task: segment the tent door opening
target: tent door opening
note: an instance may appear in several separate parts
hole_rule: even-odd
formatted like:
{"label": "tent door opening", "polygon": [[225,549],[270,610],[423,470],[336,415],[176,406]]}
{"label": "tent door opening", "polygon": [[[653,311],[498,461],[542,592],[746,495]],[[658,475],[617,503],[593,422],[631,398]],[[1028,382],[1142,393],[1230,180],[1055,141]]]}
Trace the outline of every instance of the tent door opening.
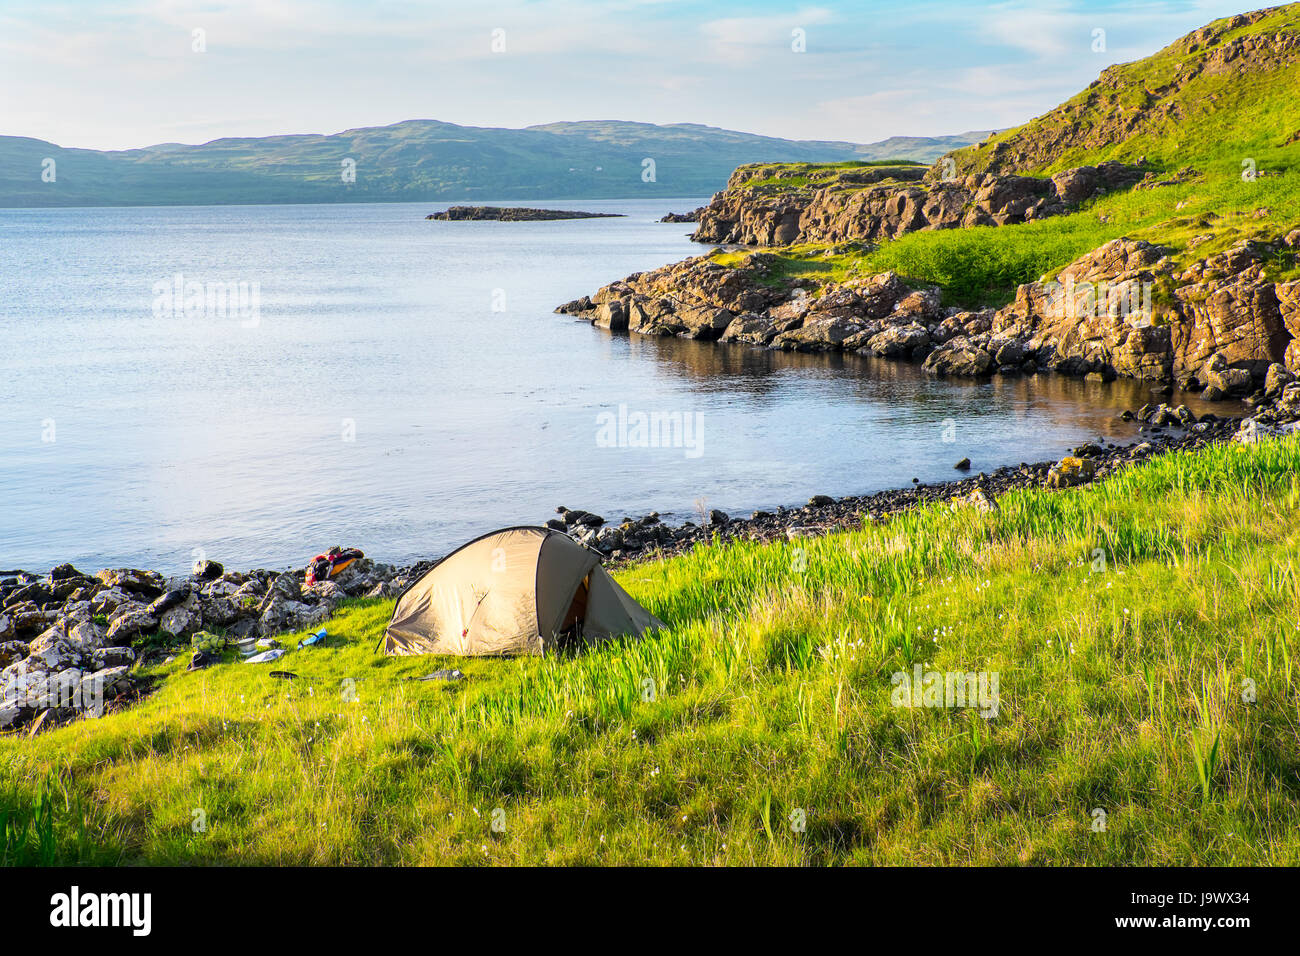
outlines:
{"label": "tent door opening", "polygon": [[563,647],[581,640],[582,626],[586,615],[590,586],[590,572],[580,583],[568,610],[563,620],[557,639],[558,646]]}

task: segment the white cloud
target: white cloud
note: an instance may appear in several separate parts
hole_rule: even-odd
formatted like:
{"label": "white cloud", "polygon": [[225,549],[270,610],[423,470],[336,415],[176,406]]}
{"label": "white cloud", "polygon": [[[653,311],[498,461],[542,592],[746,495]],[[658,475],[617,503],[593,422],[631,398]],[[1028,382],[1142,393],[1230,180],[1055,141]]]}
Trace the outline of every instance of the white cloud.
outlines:
{"label": "white cloud", "polygon": [[1056,57],[1090,49],[1091,39],[1089,20],[1095,22],[1098,18],[1070,12],[1058,6],[1056,9],[1018,7],[989,8],[981,23],[979,33],[986,40],[1026,51],[1040,58]]}
{"label": "white cloud", "polygon": [[776,53],[786,54],[791,51],[792,31],[833,22],[835,17],[827,8],[815,7],[802,9],[789,14],[715,19],[701,24],[700,31],[706,38],[712,55],[731,64],[751,61],[758,56]]}

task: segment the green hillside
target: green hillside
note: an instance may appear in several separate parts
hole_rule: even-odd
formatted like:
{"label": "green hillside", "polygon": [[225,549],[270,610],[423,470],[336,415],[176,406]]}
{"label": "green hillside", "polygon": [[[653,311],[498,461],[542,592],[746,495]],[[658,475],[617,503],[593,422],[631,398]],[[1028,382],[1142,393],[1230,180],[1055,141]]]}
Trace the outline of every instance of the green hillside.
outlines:
{"label": "green hillside", "polygon": [[[1263,170],[1283,159],[1283,150],[1300,140],[1300,4],[1290,4],[1212,22],[1145,59],[1108,68],[1087,89],[1041,117],[992,137],[988,142],[951,153],[959,172],[1047,173],[1108,159],[1135,163],[1143,157],[1156,168],[1170,171],[1211,163],[1254,161]],[[1284,155],[1289,166],[1295,154],[1289,150]]]}

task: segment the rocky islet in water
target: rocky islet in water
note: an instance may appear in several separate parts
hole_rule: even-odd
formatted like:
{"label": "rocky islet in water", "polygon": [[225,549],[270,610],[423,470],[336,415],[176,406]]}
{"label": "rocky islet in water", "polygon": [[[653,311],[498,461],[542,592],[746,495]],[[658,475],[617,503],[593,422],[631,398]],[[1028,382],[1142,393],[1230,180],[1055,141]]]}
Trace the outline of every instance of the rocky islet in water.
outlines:
{"label": "rocky islet in water", "polygon": [[425,220],[454,221],[491,221],[514,222],[567,220],[602,218],[622,218],[624,214],[612,213],[537,209],[521,207],[465,206],[451,206],[447,210],[427,215]]}

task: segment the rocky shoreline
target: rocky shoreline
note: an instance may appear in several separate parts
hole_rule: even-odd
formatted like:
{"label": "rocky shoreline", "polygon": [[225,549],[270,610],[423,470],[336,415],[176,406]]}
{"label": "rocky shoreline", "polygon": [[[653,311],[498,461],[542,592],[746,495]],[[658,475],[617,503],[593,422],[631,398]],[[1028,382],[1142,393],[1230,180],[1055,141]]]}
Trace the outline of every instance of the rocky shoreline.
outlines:
{"label": "rocky shoreline", "polygon": [[[995,511],[996,497],[1010,490],[1029,487],[1064,488],[1086,484],[1162,453],[1228,441],[1248,442],[1300,431],[1300,386],[1291,385],[1285,405],[1280,398],[1248,418],[1195,415],[1185,406],[1149,405],[1121,416],[1144,422],[1137,441],[1128,445],[1089,442],[1076,447],[1062,459],[1000,467],[968,477],[927,484],[914,479],[912,486],[837,499],[817,494],[801,507],[754,512],[750,517],[732,517],[716,509],[696,521],[669,527],[656,512],[639,518],[624,518],[617,526],[590,512],[560,507],[547,524],[606,554],[610,565],[616,566],[683,553],[703,542],[732,540],[763,541],[812,536],[859,526],[865,521],[877,521],[921,504],[941,501]],[[964,472],[973,467],[969,459],[963,459],[953,467]]]}
{"label": "rocky shoreline", "polygon": [[856,276],[841,282],[783,277],[777,256],[757,251],[735,266],[718,261],[714,252],[644,273],[635,273],[555,309],[611,331],[686,338],[788,351],[848,352],[922,363],[927,373],[973,377],[1014,376],[1048,371],[1103,380],[1124,377],[1205,393],[1207,401],[1236,396],[1262,400],[1270,378],[1291,380],[1300,370],[1300,280],[1274,279],[1277,272],[1300,265],[1300,229],[1268,242],[1249,240],[1180,268],[1168,249],[1145,241],[1116,238],[1063,267],[1057,278],[1019,285],[1014,301],[999,309],[971,310],[945,304],[938,286],[908,284],[893,272]]}
{"label": "rocky shoreline", "polygon": [[228,643],[259,640],[263,647],[276,646],[274,635],[315,626],[327,620],[345,599],[365,597],[391,597],[433,562],[400,568],[361,559],[330,581],[306,585],[306,570],[231,572],[212,560],[199,563],[191,575],[167,576],[155,571],[121,568],[87,574],[66,563],[43,575],[20,571],[0,572],[0,732],[29,726],[33,733],[84,716],[98,716],[138,697],[145,685],[134,671],[138,664],[156,663],[216,629]]}
{"label": "rocky shoreline", "polygon": [[[0,731],[35,733],[80,717],[96,717],[136,700],[147,688],[136,668],[190,651],[217,631],[223,643],[255,643],[258,649],[278,647],[277,635],[323,625],[346,599],[392,598],[436,563],[431,559],[400,567],[361,558],[329,581],[306,584],[306,570],[229,572],[213,560],[199,563],[191,574],[174,576],[138,569],[108,569],[90,575],[64,563],[46,574],[0,571]],[[601,552],[612,566],[684,553],[698,544],[713,541],[766,541],[810,536],[862,525],[931,501],[995,511],[997,496],[1011,489],[1037,486],[1060,488],[1085,484],[1163,452],[1229,440],[1254,441],[1261,437],[1300,430],[1300,383],[1292,383],[1258,406],[1251,418],[1196,416],[1184,406],[1152,405],[1123,415],[1142,420],[1139,442],[1129,445],[1087,443],[1060,460],[1008,466],[957,479],[841,498],[815,494],[806,505],[734,518],[715,509],[697,522],[670,525],[654,513],[614,524],[589,511],[560,507],[546,524]],[[953,467],[971,469],[965,458]]]}

